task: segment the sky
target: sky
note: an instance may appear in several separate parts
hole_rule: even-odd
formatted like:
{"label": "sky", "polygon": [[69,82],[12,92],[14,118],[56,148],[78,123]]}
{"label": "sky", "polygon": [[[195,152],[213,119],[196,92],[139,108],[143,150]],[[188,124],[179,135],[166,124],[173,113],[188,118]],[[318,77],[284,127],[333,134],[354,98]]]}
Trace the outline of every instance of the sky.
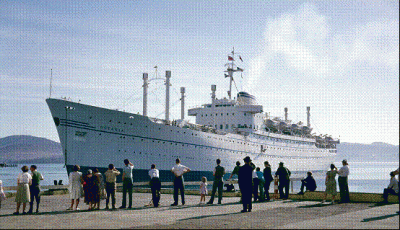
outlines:
{"label": "sky", "polygon": [[[345,142],[370,144],[376,141],[399,145],[399,1],[262,1],[256,0],[234,1],[65,1],[0,1],[0,138],[12,135],[31,135],[59,141],[55,126],[45,101],[50,95],[50,78],[52,83],[51,98],[66,97],[73,101],[113,109],[142,114],[142,73],[147,72],[150,78],[148,116],[164,118],[165,87],[163,80],[153,79],[164,77],[166,69],[171,71],[171,119],[180,119],[180,87],[186,87],[186,108],[192,108],[212,101],[210,85],[217,84],[217,98],[227,97],[229,82],[224,76],[225,65],[232,50],[242,57],[243,61],[236,60],[237,65],[244,69],[243,73],[235,76],[236,87],[233,92],[244,91],[251,93],[271,116],[284,116],[284,107],[288,108],[290,121],[306,123],[306,107],[311,106],[311,124],[316,134],[328,134]],[[194,123],[193,117],[189,117],[185,117]]]}

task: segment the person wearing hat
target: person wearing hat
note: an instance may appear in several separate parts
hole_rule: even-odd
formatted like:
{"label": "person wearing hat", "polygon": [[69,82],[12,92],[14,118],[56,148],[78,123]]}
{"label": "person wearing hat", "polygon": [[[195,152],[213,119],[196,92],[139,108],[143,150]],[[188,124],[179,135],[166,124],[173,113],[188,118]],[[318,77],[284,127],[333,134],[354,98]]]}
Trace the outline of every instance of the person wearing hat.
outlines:
{"label": "person wearing hat", "polygon": [[264,191],[265,199],[266,201],[270,201],[269,191],[270,185],[270,184],[273,180],[272,174],[271,171],[271,167],[268,161],[265,161],[264,164],[265,167],[263,171],[264,181],[265,179],[264,187]]}
{"label": "person wearing hat", "polygon": [[[289,194],[289,189],[290,177],[291,173],[290,170],[285,167],[283,162],[281,162],[280,161],[279,166],[275,174],[275,175],[279,177],[279,183],[278,190],[279,188],[280,199],[287,199]],[[284,193],[283,188],[285,188],[285,192]]]}
{"label": "person wearing hat", "polygon": [[251,161],[250,157],[246,156],[244,159],[245,164],[244,165],[240,167],[239,171],[238,180],[239,186],[241,193],[241,197],[243,206],[243,210],[240,212],[251,212],[252,208],[252,187],[253,169],[250,165]]}
{"label": "person wearing hat", "polygon": [[339,187],[340,191],[340,195],[341,203],[346,203],[350,202],[349,192],[348,183],[349,168],[348,165],[347,160],[344,159],[342,162],[343,165],[338,172],[339,177],[338,178]]}

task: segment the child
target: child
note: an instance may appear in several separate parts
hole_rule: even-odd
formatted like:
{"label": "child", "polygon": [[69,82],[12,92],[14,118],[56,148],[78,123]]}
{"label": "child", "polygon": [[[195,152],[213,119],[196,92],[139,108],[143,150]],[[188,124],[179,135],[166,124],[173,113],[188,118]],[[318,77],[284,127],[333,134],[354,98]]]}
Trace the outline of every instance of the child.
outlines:
{"label": "child", "polygon": [[0,209],[1,207],[1,202],[6,199],[6,196],[3,190],[2,182],[0,179]]}
{"label": "child", "polygon": [[278,176],[275,176],[274,181],[274,199],[278,199],[278,183],[279,179]]}
{"label": "child", "polygon": [[204,204],[205,202],[205,197],[208,193],[207,186],[207,178],[203,176],[201,180],[200,187],[200,196],[201,196],[199,205]]}

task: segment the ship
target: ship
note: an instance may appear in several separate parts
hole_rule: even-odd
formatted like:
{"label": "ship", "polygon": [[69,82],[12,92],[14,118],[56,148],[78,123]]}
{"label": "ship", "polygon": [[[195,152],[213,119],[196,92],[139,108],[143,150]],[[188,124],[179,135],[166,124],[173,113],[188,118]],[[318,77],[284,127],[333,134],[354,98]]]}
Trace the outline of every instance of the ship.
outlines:
{"label": "ship", "polygon": [[216,95],[217,85],[211,85],[211,102],[189,109],[186,114],[195,118],[195,122],[185,121],[185,88],[181,86],[181,119],[169,120],[169,98],[171,71],[166,71],[165,77],[166,93],[165,120],[147,116],[147,96],[149,81],[148,73],[143,73],[143,114],[136,114],[118,110],[98,107],[75,102],[65,98],[58,99],[50,97],[46,99],[58,133],[65,159],[65,165],[69,174],[74,165],[79,165],[84,173],[88,169],[98,168],[100,172],[105,172],[110,162],[120,169],[124,167],[123,160],[128,158],[134,165],[134,182],[149,181],[148,171],[153,163],[160,171],[160,180],[165,181],[171,181],[173,177],[171,170],[177,158],[181,159],[182,164],[190,168],[191,172],[185,174],[185,181],[200,181],[202,176],[206,176],[209,180],[213,180],[212,171],[216,164],[216,159],[220,159],[227,172],[226,177],[231,173],[235,166],[237,161],[243,162],[244,157],[249,156],[256,167],[263,168],[265,160],[269,162],[274,172],[278,168],[278,164],[282,162],[295,174],[301,174],[308,171],[315,172],[324,172],[334,160],[337,151],[336,146],[341,141],[326,135],[316,135],[312,130],[310,123],[310,107],[306,107],[307,117],[307,125],[301,122],[293,123],[288,119],[288,109],[284,107],[285,117],[272,117],[263,110],[263,106],[258,104],[255,96],[243,91],[237,92],[236,97],[232,98],[232,85],[235,73],[244,72],[235,62],[236,56],[233,50],[228,56],[224,77],[229,80],[229,90],[226,97],[218,99]]}

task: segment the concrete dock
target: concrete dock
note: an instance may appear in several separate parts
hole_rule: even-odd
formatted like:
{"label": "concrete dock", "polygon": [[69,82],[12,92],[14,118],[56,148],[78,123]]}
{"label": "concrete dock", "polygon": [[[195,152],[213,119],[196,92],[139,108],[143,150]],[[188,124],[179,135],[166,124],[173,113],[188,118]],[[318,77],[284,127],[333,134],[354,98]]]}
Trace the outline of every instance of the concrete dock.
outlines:
{"label": "concrete dock", "polygon": [[[13,196],[3,201],[0,211],[0,229],[15,229],[38,228],[42,229],[83,228],[146,228],[150,229],[159,228],[169,229],[184,228],[200,229],[213,228],[250,228],[254,229],[275,228],[332,228],[336,229],[340,228],[399,229],[399,204],[355,203],[338,204],[332,205],[328,202],[322,204],[318,201],[298,200],[280,200],[269,202],[259,202],[253,203],[253,211],[249,213],[240,213],[242,206],[239,202],[240,197],[224,197],[221,205],[198,205],[200,197],[196,195],[186,195],[186,205],[170,206],[173,201],[173,194],[162,194],[160,208],[146,207],[151,198],[151,193],[133,193],[133,209],[120,209],[113,211],[105,211],[105,201],[101,201],[101,210],[93,211],[85,211],[89,207],[81,201],[79,205],[81,211],[66,211],[70,204],[69,194],[60,195],[42,196],[41,206],[38,214],[24,215],[12,215],[16,207]],[[117,192],[117,208],[121,205],[122,193]]]}

